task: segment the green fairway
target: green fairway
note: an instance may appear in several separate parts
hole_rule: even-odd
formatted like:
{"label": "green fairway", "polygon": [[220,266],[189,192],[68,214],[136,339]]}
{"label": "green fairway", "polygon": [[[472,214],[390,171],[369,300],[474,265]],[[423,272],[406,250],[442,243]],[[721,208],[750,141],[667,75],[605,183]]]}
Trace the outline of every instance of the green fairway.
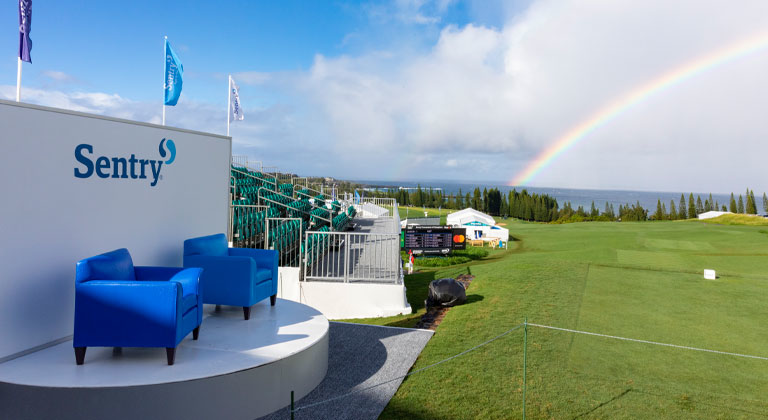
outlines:
{"label": "green fairway", "polygon": [[[469,304],[451,309],[413,368],[418,369],[465,350],[503,332],[528,318],[528,322],[638,339],[768,357],[768,236],[760,226],[730,226],[692,222],[590,223],[551,225],[508,221],[511,235],[519,239],[509,251],[463,265],[426,271],[405,279],[410,303],[421,313],[429,279],[469,273],[477,276],[468,290]],[[768,418],[768,361],[671,348],[551,330],[528,326],[527,418]],[[476,351],[406,379],[381,418],[520,418],[522,414],[523,333],[520,329]],[[408,326],[417,318],[413,315],[375,320],[381,324]],[[704,280],[703,269],[717,269],[717,280]]]}
{"label": "green fairway", "polygon": [[411,218],[421,218],[425,217],[424,214],[425,210],[427,213],[427,217],[441,217],[441,224],[446,224],[446,217],[448,213],[455,211],[456,210],[451,210],[432,208],[428,208],[408,206],[398,206],[399,213],[399,217],[402,219]]}

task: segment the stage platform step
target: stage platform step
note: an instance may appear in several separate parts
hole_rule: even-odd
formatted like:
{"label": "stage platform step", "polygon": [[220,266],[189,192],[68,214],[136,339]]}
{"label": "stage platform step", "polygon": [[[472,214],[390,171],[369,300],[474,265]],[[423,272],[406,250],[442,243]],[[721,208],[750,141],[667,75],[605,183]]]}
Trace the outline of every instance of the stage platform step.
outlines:
{"label": "stage platform step", "polygon": [[207,305],[198,341],[193,341],[190,334],[177,348],[175,364],[168,367],[164,348],[125,348],[115,353],[112,348],[88,348],[84,365],[76,366],[71,340],[0,364],[0,418],[143,418],[204,418],[253,419],[288,405],[292,389],[297,399],[303,397],[318,385],[327,374],[329,321],[317,310],[296,302],[279,299],[273,308],[267,300],[253,306],[249,322],[243,319],[242,308],[223,307],[216,313],[213,306]]}

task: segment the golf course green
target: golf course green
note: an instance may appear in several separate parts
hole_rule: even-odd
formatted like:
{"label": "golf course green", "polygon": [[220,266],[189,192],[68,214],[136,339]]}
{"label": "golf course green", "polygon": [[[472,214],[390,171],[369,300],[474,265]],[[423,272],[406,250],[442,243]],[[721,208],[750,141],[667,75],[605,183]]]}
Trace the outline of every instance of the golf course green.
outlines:
{"label": "golf course green", "polygon": [[[395,326],[413,326],[422,314],[429,280],[466,273],[476,276],[467,291],[468,303],[451,309],[413,367],[412,372],[475,346],[525,322],[629,338],[768,358],[768,232],[765,227],[709,224],[694,221],[618,223],[600,222],[553,225],[506,220],[514,239],[508,250],[492,251],[486,259],[444,268],[416,268],[420,271],[406,278],[408,298],[415,311],[413,315],[354,321]],[[768,418],[768,360],[705,352],[527,326],[527,366],[526,419],[547,419]],[[521,418],[523,414],[523,327],[474,351],[406,378],[382,415],[384,419],[407,419]],[[717,270],[717,280],[704,280],[703,269]]]}

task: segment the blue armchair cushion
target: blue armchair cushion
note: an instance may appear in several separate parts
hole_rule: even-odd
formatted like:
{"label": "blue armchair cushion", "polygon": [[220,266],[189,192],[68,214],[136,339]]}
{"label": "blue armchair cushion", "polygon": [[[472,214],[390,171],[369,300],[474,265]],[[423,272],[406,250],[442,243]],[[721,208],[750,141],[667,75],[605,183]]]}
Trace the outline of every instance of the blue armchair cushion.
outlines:
{"label": "blue armchair cushion", "polygon": [[136,280],[134,266],[131,257],[127,249],[122,248],[81,261],[85,264],[78,263],[78,282],[86,281],[92,279],[129,280]]}
{"label": "blue armchair cushion", "polygon": [[186,315],[190,310],[197,308],[198,304],[198,296],[194,294],[190,294],[182,298],[182,304],[181,302],[182,308],[182,315]]}
{"label": "blue armchair cushion", "polygon": [[[76,270],[74,339],[73,345],[78,353],[78,348],[83,349],[78,358],[78,364],[82,363],[85,348],[92,346],[132,347],[159,347],[174,348],[191,332],[201,325],[203,308],[203,292],[200,286],[201,268],[193,268],[133,266],[130,255],[126,249],[120,249],[79,261]],[[173,357],[169,355],[169,364],[173,364]]]}
{"label": "blue armchair cushion", "polygon": [[263,283],[261,282],[272,280],[272,276],[273,274],[271,269],[258,268],[256,274],[256,284]]}
{"label": "blue armchair cushion", "polygon": [[198,238],[191,240],[186,240],[184,243],[184,256],[193,255],[220,256],[229,256],[227,237],[223,234],[217,234]]}
{"label": "blue armchair cushion", "polygon": [[184,267],[198,267],[204,269],[201,281],[201,285],[205,303],[223,305],[239,306],[247,308],[268,297],[272,297],[272,303],[277,293],[278,273],[278,251],[270,250],[234,248],[227,248],[227,240],[224,234],[213,235],[189,239],[184,242]]}

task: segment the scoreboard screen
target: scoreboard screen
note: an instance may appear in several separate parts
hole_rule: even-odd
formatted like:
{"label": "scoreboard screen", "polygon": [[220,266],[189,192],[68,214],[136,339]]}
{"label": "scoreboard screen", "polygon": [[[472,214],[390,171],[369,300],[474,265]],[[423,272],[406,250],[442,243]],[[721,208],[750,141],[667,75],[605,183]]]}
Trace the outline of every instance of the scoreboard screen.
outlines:
{"label": "scoreboard screen", "polygon": [[447,254],[456,249],[466,249],[466,228],[455,228],[448,226],[411,226],[402,230],[401,237],[401,246],[405,251],[413,250],[415,254],[425,253],[426,254]]}

